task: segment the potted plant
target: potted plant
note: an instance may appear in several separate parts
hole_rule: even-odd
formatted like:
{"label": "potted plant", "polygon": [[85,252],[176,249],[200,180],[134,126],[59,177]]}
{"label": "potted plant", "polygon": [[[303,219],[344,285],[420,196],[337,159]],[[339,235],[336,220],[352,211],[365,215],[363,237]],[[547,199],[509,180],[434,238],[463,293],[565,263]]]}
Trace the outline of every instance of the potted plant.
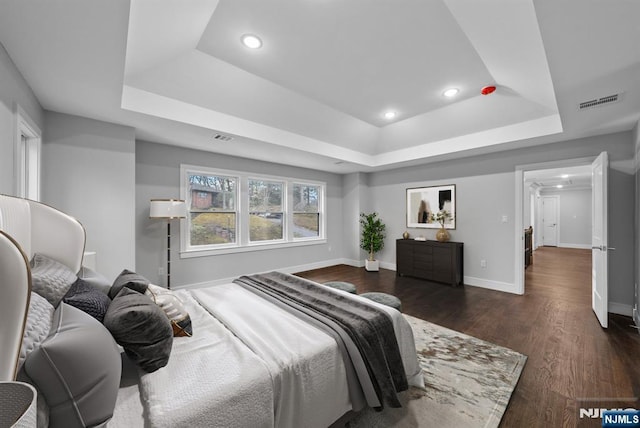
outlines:
{"label": "potted plant", "polygon": [[379,262],[375,258],[375,254],[384,248],[385,230],[386,226],[378,217],[377,213],[374,212],[369,214],[362,213],[360,214],[361,234],[360,247],[369,253],[368,257],[365,261],[365,269],[368,271],[379,271]]}

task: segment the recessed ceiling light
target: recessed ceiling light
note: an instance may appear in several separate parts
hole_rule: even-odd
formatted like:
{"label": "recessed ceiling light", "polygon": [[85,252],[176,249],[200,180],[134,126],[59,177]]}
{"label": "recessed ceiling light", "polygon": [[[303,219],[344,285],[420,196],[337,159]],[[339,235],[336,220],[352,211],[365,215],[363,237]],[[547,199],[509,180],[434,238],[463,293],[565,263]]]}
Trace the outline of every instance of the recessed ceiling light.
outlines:
{"label": "recessed ceiling light", "polygon": [[242,43],[247,47],[251,49],[257,49],[261,47],[262,46],[262,42],[260,38],[254,35],[250,34],[246,34],[241,37],[241,39]]}
{"label": "recessed ceiling light", "polygon": [[443,95],[446,97],[453,97],[458,94],[459,90],[460,89],[454,88],[449,88],[443,92]]}
{"label": "recessed ceiling light", "polygon": [[563,185],[562,184],[558,184],[557,186],[556,184],[556,188],[561,189],[559,188],[563,188]]}
{"label": "recessed ceiling light", "polygon": [[396,117],[397,113],[393,111],[388,111],[384,113],[384,117],[389,120],[390,120]]}
{"label": "recessed ceiling light", "polygon": [[561,178],[565,179],[569,177],[569,174],[565,174],[561,175]]}

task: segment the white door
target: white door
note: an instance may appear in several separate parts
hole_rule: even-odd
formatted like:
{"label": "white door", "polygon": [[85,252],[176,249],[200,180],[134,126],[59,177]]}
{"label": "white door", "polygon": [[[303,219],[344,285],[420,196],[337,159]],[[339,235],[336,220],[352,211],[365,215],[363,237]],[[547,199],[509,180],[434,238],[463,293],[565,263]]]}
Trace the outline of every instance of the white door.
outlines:
{"label": "white door", "polygon": [[557,196],[549,196],[547,197],[543,197],[543,246],[558,246],[558,233],[557,220],[558,198]]}
{"label": "white door", "polygon": [[608,324],[608,290],[607,221],[607,188],[608,166],[608,156],[606,152],[602,152],[592,164],[592,274],[592,307],[602,327],[607,328]]}

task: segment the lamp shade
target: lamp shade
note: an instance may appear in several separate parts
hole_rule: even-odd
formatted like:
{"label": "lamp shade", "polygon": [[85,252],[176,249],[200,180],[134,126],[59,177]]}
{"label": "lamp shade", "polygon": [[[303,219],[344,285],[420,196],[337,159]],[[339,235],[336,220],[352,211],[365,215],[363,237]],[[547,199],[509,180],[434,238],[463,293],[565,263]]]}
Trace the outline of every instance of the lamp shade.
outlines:
{"label": "lamp shade", "polygon": [[184,200],[170,199],[151,199],[150,204],[150,218],[182,218],[186,217],[186,205]]}

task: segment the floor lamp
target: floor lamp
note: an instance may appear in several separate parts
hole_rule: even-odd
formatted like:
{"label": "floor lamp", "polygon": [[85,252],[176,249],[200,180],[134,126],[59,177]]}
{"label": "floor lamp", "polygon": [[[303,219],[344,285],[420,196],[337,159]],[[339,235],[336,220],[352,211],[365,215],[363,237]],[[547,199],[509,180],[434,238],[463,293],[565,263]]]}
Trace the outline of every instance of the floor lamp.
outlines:
{"label": "floor lamp", "polygon": [[171,240],[171,234],[170,227],[172,218],[173,219],[186,217],[186,205],[184,200],[168,199],[151,199],[150,204],[150,218],[161,218],[167,220],[167,289],[170,289],[170,264],[171,252],[170,248]]}

